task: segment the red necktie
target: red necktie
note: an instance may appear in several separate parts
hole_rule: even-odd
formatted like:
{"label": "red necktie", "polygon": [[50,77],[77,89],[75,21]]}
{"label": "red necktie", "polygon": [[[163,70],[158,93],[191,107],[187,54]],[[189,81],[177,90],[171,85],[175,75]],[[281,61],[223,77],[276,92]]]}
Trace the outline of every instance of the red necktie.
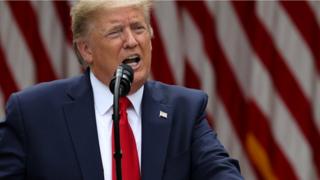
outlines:
{"label": "red necktie", "polygon": [[[126,113],[127,108],[131,105],[130,101],[125,97],[121,97],[119,102],[120,108],[120,120],[119,124],[120,130],[120,145],[122,153],[121,164],[122,162],[122,180],[140,180],[140,176],[139,163],[137,149],[136,144],[132,130],[128,121],[127,112]],[[116,180],[116,166],[114,158],[112,158],[112,180]],[[114,143],[114,137],[112,132],[112,152],[116,151],[115,150]]]}

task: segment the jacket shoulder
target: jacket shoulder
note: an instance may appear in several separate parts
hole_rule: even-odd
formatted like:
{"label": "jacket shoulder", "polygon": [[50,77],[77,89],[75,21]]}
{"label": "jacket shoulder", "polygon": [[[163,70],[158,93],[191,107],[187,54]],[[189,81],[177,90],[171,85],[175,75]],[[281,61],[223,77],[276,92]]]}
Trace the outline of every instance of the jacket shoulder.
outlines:
{"label": "jacket shoulder", "polygon": [[208,96],[205,92],[201,90],[188,88],[181,86],[175,85],[171,85],[156,81],[149,81],[146,83],[146,87],[151,90],[154,98],[159,100],[166,101],[166,103],[171,104],[175,104],[175,102],[184,103],[188,104],[189,103],[196,104],[197,102],[202,103],[207,102]]}
{"label": "jacket shoulder", "polygon": [[82,74],[81,76],[73,77],[72,78],[56,80],[48,82],[43,82],[29,87],[18,92],[12,94],[11,96],[15,96],[19,98],[20,101],[34,102],[43,99],[50,99],[52,100],[57,96],[61,97],[66,96],[66,92],[70,86],[71,85],[76,82],[80,80],[83,76]]}

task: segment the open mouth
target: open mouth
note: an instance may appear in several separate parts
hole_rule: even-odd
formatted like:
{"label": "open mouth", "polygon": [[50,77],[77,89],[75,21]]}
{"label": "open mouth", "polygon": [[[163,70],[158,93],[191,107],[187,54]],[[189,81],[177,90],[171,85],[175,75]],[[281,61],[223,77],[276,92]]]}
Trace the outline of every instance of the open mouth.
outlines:
{"label": "open mouth", "polygon": [[141,59],[139,55],[137,54],[133,54],[135,55],[131,55],[126,58],[121,62],[130,66],[134,69],[135,66],[137,66]]}

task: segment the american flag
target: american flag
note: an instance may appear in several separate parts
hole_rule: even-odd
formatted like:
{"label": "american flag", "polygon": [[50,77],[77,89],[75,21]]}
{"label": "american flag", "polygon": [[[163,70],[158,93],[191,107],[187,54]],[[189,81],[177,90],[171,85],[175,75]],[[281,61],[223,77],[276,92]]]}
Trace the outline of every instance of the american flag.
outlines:
{"label": "american flag", "polygon": [[[156,1],[152,13],[152,25],[154,30],[152,71],[151,78],[172,84],[177,84],[189,87],[202,89],[209,94],[208,118],[220,139],[232,156],[239,160],[243,174],[246,179],[291,179],[313,180],[320,179],[320,1],[252,1],[248,2],[228,1]],[[72,35],[70,31],[70,20],[69,13],[72,2],[60,1],[1,1],[0,6],[0,118],[4,119],[5,103],[11,93],[25,88],[33,84],[77,75],[81,70],[72,49]]]}

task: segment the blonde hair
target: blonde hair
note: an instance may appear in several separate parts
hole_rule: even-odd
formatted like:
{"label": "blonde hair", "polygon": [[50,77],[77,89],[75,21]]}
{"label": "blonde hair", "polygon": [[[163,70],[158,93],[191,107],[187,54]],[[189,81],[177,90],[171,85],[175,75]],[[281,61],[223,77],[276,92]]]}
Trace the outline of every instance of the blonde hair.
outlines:
{"label": "blonde hair", "polygon": [[70,13],[72,20],[72,24],[71,22],[72,27],[73,41],[73,47],[79,61],[81,65],[87,67],[86,63],[83,59],[77,47],[77,42],[81,37],[85,37],[89,31],[90,27],[90,23],[98,11],[103,10],[109,10],[121,7],[125,7],[132,6],[140,8],[143,10],[146,21],[148,25],[148,30],[152,38],[153,32],[150,21],[150,13],[152,4],[151,0],[81,0],[77,2],[71,9],[71,13]]}

